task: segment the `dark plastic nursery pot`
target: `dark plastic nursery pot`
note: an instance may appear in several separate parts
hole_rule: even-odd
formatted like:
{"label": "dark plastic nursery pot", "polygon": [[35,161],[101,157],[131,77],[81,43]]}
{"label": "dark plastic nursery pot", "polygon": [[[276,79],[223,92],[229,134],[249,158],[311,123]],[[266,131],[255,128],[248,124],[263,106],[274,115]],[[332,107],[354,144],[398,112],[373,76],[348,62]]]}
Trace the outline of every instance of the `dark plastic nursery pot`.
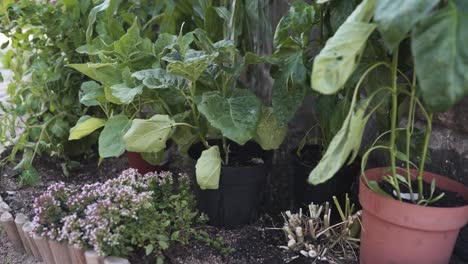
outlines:
{"label": "dark plastic nursery pot", "polygon": [[[370,190],[361,176],[360,182],[359,195],[360,202],[363,208],[361,245],[360,250],[360,264],[373,264],[378,263],[387,264],[438,264],[449,263],[459,231],[468,221],[468,205],[459,207],[445,208],[422,206],[406,203],[380,195]],[[436,179],[437,186],[444,190],[456,192],[468,201],[468,188],[448,178],[431,173],[425,172],[423,177],[426,182]],[[384,174],[385,168],[376,168],[365,171],[366,177],[370,180],[380,180]],[[412,175],[417,175],[417,170],[412,170]]]}
{"label": "dark plastic nursery pot", "polygon": [[[265,163],[253,164],[240,163],[227,166],[222,165],[219,187],[217,190],[202,190],[196,183],[198,207],[200,211],[208,215],[210,225],[227,228],[236,228],[253,222],[258,217],[258,208],[266,179],[267,171],[267,164],[268,152],[263,150],[256,143],[248,142],[244,146],[240,146],[234,143],[230,143],[230,157],[234,160],[236,156],[251,156],[263,160]],[[189,153],[190,157],[195,161],[200,157],[201,153],[205,148],[201,143],[197,143],[190,148]],[[219,145],[221,151],[222,149],[220,142],[210,141],[210,145]]]}
{"label": "dark plastic nursery pot", "polygon": [[351,186],[358,176],[360,171],[360,163],[358,159],[353,163],[340,169],[334,177],[323,183],[315,186],[308,183],[307,179],[310,173],[320,161],[322,153],[322,146],[318,145],[306,145],[301,152],[301,157],[298,156],[295,149],[291,154],[293,169],[293,178],[295,205],[298,207],[308,206],[312,201],[317,204],[321,204],[327,201],[332,202],[332,197],[336,195],[340,202],[344,199],[345,194],[351,192]]}
{"label": "dark plastic nursery pot", "polygon": [[137,169],[140,174],[145,174],[151,172],[158,172],[162,170],[163,170],[163,166],[159,166],[153,165],[144,160],[141,156],[140,153],[127,151],[127,155],[129,166],[129,168],[132,168]]}

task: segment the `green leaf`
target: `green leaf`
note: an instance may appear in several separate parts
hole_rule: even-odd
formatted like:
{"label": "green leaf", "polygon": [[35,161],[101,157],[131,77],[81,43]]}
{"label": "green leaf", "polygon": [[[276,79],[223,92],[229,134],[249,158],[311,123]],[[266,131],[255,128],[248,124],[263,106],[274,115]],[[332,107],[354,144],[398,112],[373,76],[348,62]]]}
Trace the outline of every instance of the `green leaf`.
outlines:
{"label": "green leaf", "polygon": [[168,115],[155,115],[148,120],[140,119],[134,119],[130,128],[124,136],[123,138],[126,147],[128,151],[137,152],[158,152],[164,150],[166,147],[166,142],[171,136],[175,128],[175,123]]}
{"label": "green leaf", "polygon": [[367,120],[369,119],[370,115],[365,116],[367,107],[370,101],[369,99],[365,99],[357,105],[352,105],[349,113],[341,128],[332,140],[320,162],[309,175],[308,182],[314,185],[322,183],[333,177],[338,170],[348,161],[348,165],[353,162],[358,153]]}
{"label": "green leaf", "polygon": [[432,198],[433,195],[435,191],[436,187],[436,180],[437,179],[433,178],[430,185],[430,197]]}
{"label": "green leaf", "polygon": [[379,182],[373,181],[369,181],[368,180],[367,185],[369,188],[370,189],[376,193],[377,193],[385,197],[393,199],[393,197],[387,193],[382,189],[380,187],[378,183]]}
{"label": "green leaf", "polygon": [[69,64],[68,66],[103,84],[111,86],[112,85],[117,84],[122,82],[121,74],[121,70],[119,70],[115,64],[107,63],[85,63],[83,64]]}
{"label": "green leaf", "polygon": [[416,72],[420,87],[420,94],[426,104],[428,109],[433,112],[443,112],[449,109],[468,93],[468,53],[466,48],[468,41],[468,31],[466,27],[461,25],[468,25],[468,14],[460,12],[453,3],[449,3],[449,5],[420,21],[413,32],[412,37],[412,52],[414,57]]}
{"label": "green leaf", "polygon": [[95,106],[99,105],[99,99],[103,97],[104,97],[104,91],[101,85],[100,85],[94,81],[88,81],[82,83],[80,88],[79,97],[80,103],[81,103],[86,106]]}
{"label": "green leaf", "polygon": [[130,121],[127,116],[123,115],[115,115],[110,118],[106,123],[104,128],[100,135],[99,140],[99,154],[101,158],[115,157],[119,156],[125,152],[125,145],[123,139],[123,137],[129,128],[130,124]]}
{"label": "green leaf", "polygon": [[207,119],[212,126],[220,130],[224,136],[232,140],[241,145],[245,144],[249,140],[253,138],[256,134],[257,125],[260,119],[261,111],[261,102],[251,91],[244,89],[235,89],[231,96],[223,97],[220,92],[214,91],[204,93],[201,101],[198,105],[198,109]]}
{"label": "green leaf", "polygon": [[162,250],[165,250],[169,248],[169,244],[167,242],[163,241],[158,241],[158,243]]}
{"label": "green leaf", "polygon": [[375,0],[365,0],[360,4],[340,27],[334,35],[327,41],[325,46],[320,53],[316,57],[314,61],[312,73],[311,84],[312,88],[317,91],[324,94],[333,94],[343,87],[346,82],[358,65],[360,56],[363,51],[368,38],[375,28],[374,24],[367,23],[372,16],[375,4]]}
{"label": "green leaf", "polygon": [[132,52],[137,50],[138,46],[138,44],[142,42],[142,39],[139,34],[140,33],[139,26],[137,20],[135,20],[133,24],[128,30],[126,34],[122,36],[119,40],[114,43],[115,51],[123,56],[123,58],[128,58],[129,56]]}
{"label": "green leaf", "polygon": [[179,36],[177,39],[177,44],[179,48],[180,53],[185,56],[186,55],[186,51],[189,49],[190,45],[194,40],[194,36],[193,31],[182,36]]}
{"label": "green leaf", "polygon": [[182,85],[183,81],[181,78],[172,75],[167,73],[164,69],[159,68],[155,69],[149,69],[136,72],[132,74],[132,77],[142,81],[145,86],[151,89],[159,89],[178,88]]}
{"label": "green leaf", "polygon": [[154,248],[152,244],[150,244],[146,246],[145,249],[145,254],[148,256],[149,255],[153,252]]}
{"label": "green leaf", "polygon": [[69,127],[68,122],[67,122],[61,118],[56,118],[49,126],[49,130],[57,137],[61,138],[66,136],[68,133]]}
{"label": "green leaf", "polygon": [[280,20],[274,33],[273,46],[277,47],[283,42],[292,34],[298,36],[302,34],[308,35],[308,34],[313,28],[315,16],[315,9],[313,5],[310,5],[302,1],[295,1],[289,9],[287,14]]}
{"label": "green leaf", "polygon": [[400,0],[378,0],[375,11],[374,20],[377,24],[377,26],[390,50],[394,50],[418,21],[425,17],[440,0],[420,0],[416,1]]}
{"label": "green leaf", "polygon": [[158,36],[158,38],[155,42],[153,48],[154,52],[157,57],[161,56],[164,52],[164,51],[168,49],[172,49],[177,42],[177,36],[171,34],[165,33],[163,33]]}
{"label": "green leaf", "polygon": [[125,104],[129,104],[134,100],[135,96],[142,94],[143,90],[143,85],[140,85],[136,87],[128,87],[128,85],[124,83],[120,83],[122,84],[117,84],[110,87],[113,96],[119,99],[119,101],[120,101]]}
{"label": "green leaf", "polygon": [[104,119],[96,118],[87,115],[80,117],[75,126],[70,129],[69,141],[70,140],[74,140],[82,138],[90,134],[94,131],[104,126],[106,122]]}
{"label": "green leaf", "polygon": [[88,16],[88,24],[86,32],[86,38],[88,44],[89,42],[90,44],[93,33],[93,30],[94,24],[96,20],[97,13],[98,13],[107,9],[110,5],[111,0],[104,0],[102,3],[94,7],[90,12]]}
{"label": "green leaf", "polygon": [[200,76],[217,55],[217,53],[208,55],[202,52],[196,52],[188,49],[186,56],[186,60],[182,62],[180,61],[175,61],[168,64],[167,69],[168,72],[175,75],[180,76],[193,82],[197,81]]}
{"label": "green leaf", "polygon": [[112,91],[110,87],[108,86],[104,86],[104,91],[105,99],[109,102],[120,105],[123,104],[119,99],[112,94]]}
{"label": "green leaf", "polygon": [[180,154],[185,155],[187,155],[188,151],[192,144],[196,142],[198,140],[198,136],[194,133],[192,131],[190,127],[184,126],[178,126],[175,131],[171,138],[177,145]]}
{"label": "green leaf", "polygon": [[197,182],[202,190],[209,189],[219,189],[219,183],[221,171],[221,158],[219,148],[218,146],[213,146],[208,149],[203,151],[200,157],[197,161],[195,168],[196,168],[196,176]]}
{"label": "green leaf", "polygon": [[278,120],[280,126],[286,126],[293,117],[302,104],[303,101],[306,94],[306,88],[303,83],[299,83],[296,85],[288,87],[286,80],[283,78],[275,80],[273,86],[272,99],[272,103],[273,111]]}
{"label": "green leaf", "polygon": [[280,126],[278,121],[274,115],[272,108],[263,106],[262,109],[262,113],[260,121],[257,127],[256,135],[254,139],[264,150],[269,150],[278,149],[284,140],[286,136],[287,132],[287,126]]}
{"label": "green leaf", "polygon": [[210,6],[205,9],[204,25],[204,29],[207,33],[209,38],[214,41],[219,40],[223,38],[223,33],[224,25],[225,21],[220,17],[218,15],[215,8],[211,6]]}

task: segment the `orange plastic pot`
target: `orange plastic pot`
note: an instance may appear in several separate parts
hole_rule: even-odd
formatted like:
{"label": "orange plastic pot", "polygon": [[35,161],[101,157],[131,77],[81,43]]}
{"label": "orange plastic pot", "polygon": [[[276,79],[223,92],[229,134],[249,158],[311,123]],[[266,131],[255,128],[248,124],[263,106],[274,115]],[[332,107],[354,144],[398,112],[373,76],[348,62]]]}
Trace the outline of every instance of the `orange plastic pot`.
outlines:
{"label": "orange plastic pot", "polygon": [[140,153],[132,152],[127,152],[127,154],[129,166],[131,168],[137,169],[140,174],[145,174],[151,172],[158,172],[164,169],[160,166],[153,165],[147,162],[141,157]]}
{"label": "orange plastic pot", "polygon": [[[409,264],[440,264],[449,262],[459,231],[468,222],[468,206],[448,208],[427,207],[406,203],[379,195],[368,188],[361,176],[359,194],[359,199],[363,208],[360,259],[361,264]],[[423,177],[426,182],[436,179],[437,186],[444,190],[457,192],[468,201],[468,188],[461,184],[447,178],[426,171]],[[375,168],[365,171],[366,177],[370,180],[380,180],[386,168]],[[411,170],[412,175],[417,175],[417,170]]]}

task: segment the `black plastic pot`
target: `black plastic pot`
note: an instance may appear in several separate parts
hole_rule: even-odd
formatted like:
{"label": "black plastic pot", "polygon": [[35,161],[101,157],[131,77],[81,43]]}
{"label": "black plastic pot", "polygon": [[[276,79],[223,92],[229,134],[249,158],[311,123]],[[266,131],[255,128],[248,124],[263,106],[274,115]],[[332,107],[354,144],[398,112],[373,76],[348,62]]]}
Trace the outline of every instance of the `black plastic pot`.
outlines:
{"label": "black plastic pot", "polygon": [[[243,162],[227,166],[222,166],[219,189],[215,190],[201,190],[197,184],[197,193],[198,207],[200,211],[208,215],[210,225],[227,228],[236,228],[251,223],[257,219],[258,215],[258,208],[262,195],[267,173],[267,161],[268,153],[260,148],[257,144],[249,142],[242,147],[234,143],[230,143],[230,159],[234,161],[235,157],[245,156],[249,156],[262,159],[264,163],[258,164]],[[192,146],[189,151],[190,157],[196,161],[200,156],[205,147],[200,143]],[[210,141],[210,145],[219,145],[221,151],[222,145]]]}
{"label": "black plastic pot", "polygon": [[345,194],[351,192],[351,187],[358,177],[360,170],[360,161],[358,159],[353,163],[340,169],[334,177],[324,183],[315,186],[308,183],[307,179],[310,173],[320,160],[322,153],[322,147],[319,145],[306,145],[303,149],[301,154],[302,158],[298,157],[295,151],[291,153],[294,175],[294,191],[295,205],[298,207],[303,207],[308,205],[312,202],[321,204],[327,201],[333,202],[332,196],[336,196],[340,202],[344,201]]}

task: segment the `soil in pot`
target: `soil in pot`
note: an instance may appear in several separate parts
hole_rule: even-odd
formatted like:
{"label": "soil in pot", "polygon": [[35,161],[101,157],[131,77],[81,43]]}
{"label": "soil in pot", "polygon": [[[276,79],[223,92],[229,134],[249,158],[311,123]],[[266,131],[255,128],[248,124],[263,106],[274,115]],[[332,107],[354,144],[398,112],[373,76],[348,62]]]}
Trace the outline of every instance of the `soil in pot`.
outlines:
{"label": "soil in pot", "polygon": [[127,152],[127,153],[129,168],[133,168],[137,169],[140,174],[145,174],[151,172],[157,172],[163,170],[162,166],[153,165],[149,163],[143,159],[140,153],[132,152]]}
{"label": "soil in pot", "polygon": [[339,201],[344,201],[345,193],[350,193],[352,184],[357,180],[360,170],[360,160],[356,159],[351,165],[345,166],[339,170],[335,176],[326,182],[315,186],[308,183],[307,179],[310,173],[319,162],[322,156],[322,146],[318,145],[307,145],[302,149],[300,157],[297,155],[296,150],[291,153],[294,175],[294,189],[295,205],[298,207],[303,207],[307,206],[312,202],[321,204],[327,201],[333,203],[332,197],[336,195]]}
{"label": "soil in pot", "polygon": [[[369,189],[361,177],[360,184],[359,197],[363,210],[362,222],[363,224],[361,240],[360,259],[362,264],[385,263],[403,264],[408,263],[440,264],[449,262],[459,231],[468,221],[468,205],[453,207],[433,207],[416,205],[403,202],[377,194]],[[425,171],[423,175],[425,183],[429,183],[436,178],[437,185],[442,191],[447,193],[452,192],[456,193],[466,201],[468,200],[468,190],[465,186],[450,179]],[[367,179],[379,181],[388,170],[384,168],[375,168],[365,172]],[[412,175],[417,175],[417,170],[411,170]],[[399,174],[406,175],[402,169]],[[455,197],[454,201],[459,200]]]}
{"label": "soil in pot", "polygon": [[[209,216],[209,225],[228,228],[236,228],[251,223],[257,218],[258,212],[258,206],[261,200],[267,172],[267,165],[269,158],[269,153],[261,149],[261,147],[255,143],[249,142],[242,146],[232,142],[228,142],[230,151],[229,156],[229,165],[222,165],[219,187],[217,190],[201,190],[197,184],[196,190],[199,210]],[[197,160],[205,148],[201,142],[192,146],[189,151],[189,154],[192,159]],[[224,161],[224,155],[221,141],[209,141],[210,146],[216,145],[220,146],[221,154]]]}

